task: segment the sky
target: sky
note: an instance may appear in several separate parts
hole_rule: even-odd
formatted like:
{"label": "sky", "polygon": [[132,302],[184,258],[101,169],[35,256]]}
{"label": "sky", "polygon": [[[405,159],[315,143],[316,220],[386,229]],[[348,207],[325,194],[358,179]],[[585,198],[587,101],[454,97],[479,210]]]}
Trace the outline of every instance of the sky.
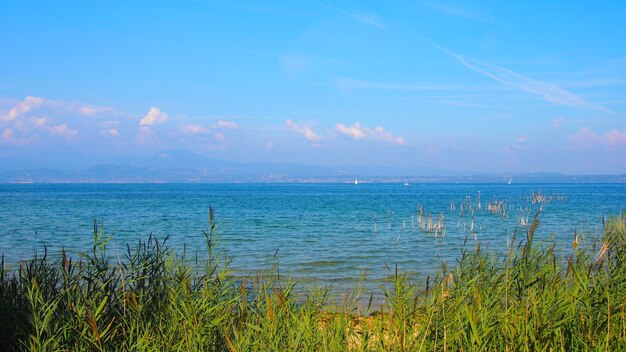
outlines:
{"label": "sky", "polygon": [[45,160],[52,164],[88,165],[151,156],[164,150],[185,149],[216,159],[244,162],[290,162],[326,166],[424,167],[467,172],[559,172],[571,174],[626,174],[626,2],[618,1],[332,1],[56,1],[0,0],[0,157]]}

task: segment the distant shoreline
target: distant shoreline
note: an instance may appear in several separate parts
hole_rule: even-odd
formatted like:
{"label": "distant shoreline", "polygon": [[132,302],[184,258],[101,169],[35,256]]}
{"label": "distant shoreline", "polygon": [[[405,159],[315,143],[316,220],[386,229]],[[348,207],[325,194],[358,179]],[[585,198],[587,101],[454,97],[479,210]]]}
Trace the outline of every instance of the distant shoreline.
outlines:
{"label": "distant shoreline", "polygon": [[[0,181],[0,185],[65,185],[80,184],[84,185],[93,184],[126,184],[131,185],[150,184],[154,185],[159,184],[187,184],[191,185],[208,184],[230,184],[234,185],[243,184],[266,185],[293,184],[344,185],[352,185],[356,187],[375,184],[380,185],[388,185],[411,186],[429,184],[482,184],[495,185],[499,184],[512,186],[521,185],[546,184],[626,184],[626,175],[622,176],[612,176],[605,180],[585,176],[580,179],[575,178],[559,180],[547,180],[543,179],[518,181],[508,185],[505,181],[470,179],[456,180],[444,178],[402,178],[385,180],[381,179],[370,180],[366,178],[359,180],[359,185],[354,185],[353,181],[347,180],[308,180],[304,179],[266,180],[247,180],[183,181],[149,180],[144,181],[132,180],[50,180],[25,181]],[[407,181],[410,185],[404,185]]]}

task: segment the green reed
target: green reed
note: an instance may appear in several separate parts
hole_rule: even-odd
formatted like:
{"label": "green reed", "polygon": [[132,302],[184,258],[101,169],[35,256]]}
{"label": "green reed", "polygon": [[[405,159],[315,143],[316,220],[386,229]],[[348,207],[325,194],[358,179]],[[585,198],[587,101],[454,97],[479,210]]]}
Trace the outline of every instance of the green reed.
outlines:
{"label": "green reed", "polygon": [[373,309],[371,296],[366,307],[361,306],[363,276],[349,297],[338,304],[329,289],[294,290],[296,283],[280,277],[277,266],[273,266],[266,274],[254,277],[234,277],[219,250],[219,242],[211,210],[208,230],[204,232],[207,253],[199,259],[175,252],[164,242],[151,237],[132,246],[128,245],[124,254],[113,256],[107,249],[108,239],[101,227],[94,226],[94,245],[75,261],[63,251],[57,260],[45,252],[13,270],[0,269],[0,350],[73,351],[345,351],[496,350],[501,351],[570,350],[626,350],[626,213],[607,222],[602,237],[588,244],[576,234],[570,251],[559,251],[551,241],[538,243],[533,239],[540,220],[536,217],[525,234],[518,234],[506,253],[498,255],[478,247],[465,250],[454,267],[443,266],[437,274],[422,281],[412,282],[409,276],[394,270],[390,287],[379,285],[385,299],[384,307]]}

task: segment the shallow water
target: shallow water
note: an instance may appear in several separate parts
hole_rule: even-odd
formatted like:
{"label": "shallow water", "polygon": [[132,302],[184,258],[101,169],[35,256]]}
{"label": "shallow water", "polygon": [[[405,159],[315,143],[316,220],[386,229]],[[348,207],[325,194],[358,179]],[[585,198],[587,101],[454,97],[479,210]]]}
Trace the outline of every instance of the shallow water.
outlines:
{"label": "shallow water", "polygon": [[[238,274],[251,274],[268,267],[276,252],[281,274],[316,284],[331,284],[335,287],[349,287],[364,269],[370,279],[381,279],[390,275],[396,264],[400,270],[423,275],[439,268],[442,261],[453,263],[459,256],[466,240],[470,248],[478,243],[501,252],[512,239],[515,228],[519,228],[518,240],[526,229],[520,226],[520,216],[531,218],[541,207],[539,239],[555,238],[558,248],[569,249],[575,231],[584,232],[589,239],[601,232],[603,219],[626,210],[626,184],[418,184],[406,186],[399,184],[192,184],[58,184],[52,185],[0,185],[0,251],[9,263],[32,257],[35,249],[47,245],[50,253],[58,253],[62,245],[73,254],[91,247],[93,236],[93,221],[103,222],[107,233],[114,234],[109,249],[112,253],[123,252],[126,245],[152,234],[160,238],[169,237],[169,244],[180,251],[186,242],[188,252],[203,253],[204,241],[202,230],[208,228],[208,206],[214,207],[221,238],[222,252],[233,258],[231,267]],[[444,216],[445,234],[421,231],[417,225],[417,207],[423,207],[425,219],[432,213],[434,223],[441,212]],[[503,200],[508,216],[488,213],[486,204]],[[553,195],[554,199],[546,204],[531,204],[530,197],[540,191],[545,196]],[[474,233],[470,233],[471,207],[477,207],[477,193],[480,192],[482,209],[474,212]],[[451,201],[456,209],[450,210]]]}

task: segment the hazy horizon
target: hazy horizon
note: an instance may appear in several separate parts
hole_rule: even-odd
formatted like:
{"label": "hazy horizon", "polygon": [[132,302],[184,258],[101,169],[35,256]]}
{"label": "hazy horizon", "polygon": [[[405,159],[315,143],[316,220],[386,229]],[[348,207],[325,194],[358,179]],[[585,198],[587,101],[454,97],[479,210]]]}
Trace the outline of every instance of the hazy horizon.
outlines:
{"label": "hazy horizon", "polygon": [[53,165],[82,167],[137,158],[148,158],[167,150],[188,150],[210,158],[241,163],[262,162],[287,162],[324,167],[359,166],[413,169],[425,168],[471,173],[505,173],[626,174],[626,47],[621,43],[626,35],[626,4],[606,1],[586,3],[532,1],[516,6],[491,1],[486,3],[417,1],[366,3],[354,1],[327,2],[158,2],[19,2],[0,3],[3,18],[0,29],[5,54],[0,56],[0,160],[37,160]]}

